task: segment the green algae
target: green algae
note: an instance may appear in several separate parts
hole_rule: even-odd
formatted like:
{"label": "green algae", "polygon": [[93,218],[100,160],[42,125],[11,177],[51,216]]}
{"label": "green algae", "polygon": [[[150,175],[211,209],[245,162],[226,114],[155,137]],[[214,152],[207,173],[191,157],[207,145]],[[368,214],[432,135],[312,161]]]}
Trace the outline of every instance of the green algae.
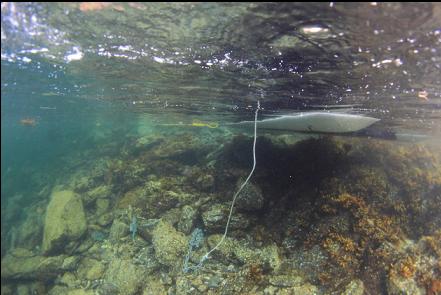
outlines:
{"label": "green algae", "polygon": [[[231,235],[207,263],[196,272],[182,274],[182,265],[192,230],[196,226],[205,228],[207,236],[200,248],[192,252],[191,263],[197,263],[205,252],[218,241],[228,212],[228,201],[240,180],[249,170],[249,137],[239,136],[224,144],[214,159],[202,157],[196,164],[183,161],[170,150],[171,158],[165,151],[155,152],[161,145],[147,145],[133,155],[125,153],[110,161],[120,164],[107,166],[111,171],[92,169],[85,174],[72,173],[73,177],[80,177],[79,181],[72,179],[66,181],[65,187],[74,189],[73,198],[83,201],[88,233],[74,238],[78,242],[57,249],[63,253],[74,253],[84,258],[70,269],[58,267],[54,270],[69,276],[69,285],[54,282],[42,272],[43,279],[31,278],[53,291],[73,292],[82,286],[89,291],[124,290],[125,294],[152,293],[146,282],[151,281],[159,293],[169,290],[183,294],[203,293],[220,294],[271,292],[277,294],[308,291],[319,293],[340,292],[397,292],[405,287],[424,290],[436,287],[436,279],[441,269],[435,262],[441,255],[439,237],[440,220],[434,210],[439,210],[439,192],[441,184],[439,155],[422,146],[399,146],[383,141],[325,137],[296,141],[267,137],[258,138],[257,158],[261,159],[252,182],[252,188],[243,201],[234,211]],[[137,214],[139,234],[133,242],[129,231],[130,215]],[[23,275],[19,273],[11,279],[2,275],[6,288],[18,288]],[[124,180],[131,175],[146,175],[145,179],[130,181]],[[93,231],[101,231],[106,239],[93,239]],[[1,263],[22,263],[11,257]],[[121,264],[131,271],[117,272]],[[34,244],[30,248],[38,249],[39,245],[32,239],[27,240]],[[198,180],[209,171],[210,179]],[[210,150],[199,146],[199,150],[209,154]],[[141,162],[148,164],[138,173]],[[77,271],[75,276],[68,275],[73,268]],[[298,282],[294,284],[289,276],[294,276]],[[168,141],[180,140],[169,136]],[[211,163],[208,170],[202,167]],[[107,173],[113,176],[102,177]]]}

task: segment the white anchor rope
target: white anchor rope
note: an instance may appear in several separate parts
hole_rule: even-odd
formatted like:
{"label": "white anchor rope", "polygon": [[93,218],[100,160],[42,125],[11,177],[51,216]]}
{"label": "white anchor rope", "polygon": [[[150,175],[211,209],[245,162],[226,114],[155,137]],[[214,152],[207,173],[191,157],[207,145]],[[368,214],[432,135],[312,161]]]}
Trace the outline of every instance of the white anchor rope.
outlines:
{"label": "white anchor rope", "polygon": [[254,131],[253,154],[253,166],[251,171],[247,178],[243,183],[239,189],[234,196],[231,204],[228,218],[224,233],[221,239],[217,244],[215,247],[214,247],[202,257],[198,265],[200,267],[205,260],[208,259],[210,254],[220,246],[226,237],[231,219],[232,215],[232,214],[237,197],[246,185],[253,174],[256,166],[256,154],[255,149],[256,151],[257,129],[257,122],[258,112],[260,109],[260,103],[258,100],[257,104],[257,108],[255,114],[254,127]]}

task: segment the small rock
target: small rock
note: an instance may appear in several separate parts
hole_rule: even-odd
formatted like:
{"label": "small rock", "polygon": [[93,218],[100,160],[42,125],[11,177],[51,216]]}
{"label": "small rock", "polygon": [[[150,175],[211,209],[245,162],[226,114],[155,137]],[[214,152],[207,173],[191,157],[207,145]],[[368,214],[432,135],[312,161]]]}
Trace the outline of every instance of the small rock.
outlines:
{"label": "small rock", "polygon": [[217,275],[214,275],[213,277],[212,275],[206,283],[209,289],[210,288],[218,288],[223,281],[223,278]]}
{"label": "small rock", "polygon": [[143,221],[138,228],[138,232],[141,237],[146,241],[151,241],[152,239],[152,234],[154,229],[160,220],[161,219],[150,219]]}
{"label": "small rock", "polygon": [[74,178],[71,183],[75,191],[81,193],[86,191],[92,186],[93,182],[94,181],[90,178],[86,176],[82,176],[84,177]]}
{"label": "small rock", "polygon": [[181,209],[179,208],[173,208],[162,214],[161,219],[162,220],[169,223],[174,226],[178,223],[181,217]]}
{"label": "small rock", "polygon": [[95,295],[95,292],[92,290],[76,289],[75,290],[71,290],[67,291],[66,295]]}
{"label": "small rock", "polygon": [[196,290],[195,287],[193,287],[190,280],[186,277],[178,277],[176,281],[176,295],[189,295],[194,294]]}
{"label": "small rock", "polygon": [[274,295],[278,293],[276,293],[278,290],[279,289],[273,286],[269,286],[265,288],[263,292],[264,295]]}
{"label": "small rock", "polygon": [[68,286],[70,288],[72,288],[76,286],[77,284],[77,279],[75,275],[71,272],[66,272],[60,279],[58,282],[60,284]]}
{"label": "small rock", "polygon": [[89,280],[95,280],[100,279],[105,271],[105,267],[104,264],[97,260],[88,258],[84,258],[80,263],[79,268],[78,266],[77,272],[79,277],[82,278]]}
{"label": "small rock", "polygon": [[113,215],[110,213],[105,213],[98,217],[97,222],[99,225],[104,227],[108,225],[112,222],[113,218]]}
{"label": "small rock", "polygon": [[[277,246],[275,244],[271,245],[261,248],[252,248],[248,245],[242,243],[242,241],[237,240],[227,237],[218,249],[222,253],[223,257],[227,257],[234,258],[238,259],[240,262],[248,264],[255,264],[264,266],[276,271],[280,268],[281,264],[281,259],[280,259]],[[215,246],[221,238],[222,235],[213,235],[208,238],[208,242],[211,248]]]}
{"label": "small rock", "polygon": [[209,189],[212,189],[214,184],[214,178],[212,175],[208,174],[203,174],[197,178],[196,183],[197,185],[200,189],[205,191]]}
{"label": "small rock", "polygon": [[123,209],[129,208],[129,206],[131,206],[135,208],[145,208],[145,204],[147,196],[147,195],[143,187],[137,187],[125,193],[123,197],[118,200],[117,205],[118,208]]}
{"label": "small rock", "polygon": [[[258,186],[251,182],[248,182],[244,187],[240,193],[237,198],[236,204],[237,208],[245,210],[249,210],[249,211],[262,209],[264,204],[264,199],[262,191]],[[237,182],[236,189],[238,190],[243,183],[242,179]]]}
{"label": "small rock", "polygon": [[25,249],[18,248],[6,255],[1,262],[1,275],[2,279],[11,279],[32,280],[36,279],[45,281],[46,280],[52,279],[68,270],[72,270],[75,268],[78,261],[78,257],[68,257],[64,255],[48,257],[33,254],[33,253]]}
{"label": "small rock", "polygon": [[278,248],[275,244],[271,244],[273,245],[266,246],[260,250],[260,260],[264,262],[263,265],[265,265],[269,266],[272,270],[277,271],[280,267],[282,262],[279,255]]}
{"label": "small rock", "polygon": [[42,251],[46,254],[60,253],[65,245],[69,242],[79,239],[87,229],[86,218],[81,199],[74,192],[65,190],[67,191],[56,191],[52,193],[51,201],[49,203],[47,209],[45,221],[43,238]]}
{"label": "small rock", "polygon": [[56,285],[51,288],[47,294],[50,295],[67,294],[67,293],[69,289],[68,287],[60,285]]}
{"label": "small rock", "polygon": [[302,277],[294,275],[286,274],[282,275],[279,275],[273,276],[269,278],[269,283],[274,286],[279,287],[290,287],[297,286],[301,285],[304,281]]}
{"label": "small rock", "polygon": [[176,281],[176,295],[182,295],[203,294],[210,294],[206,291],[208,291],[208,287],[206,285],[199,276],[193,277],[181,276],[183,277],[178,277]]}
{"label": "small rock", "polygon": [[79,260],[80,257],[76,256],[67,256],[63,261],[62,265],[62,269],[67,270],[75,269],[77,267]]}
{"label": "small rock", "polygon": [[167,293],[166,289],[159,278],[149,276],[147,279],[146,284],[148,287],[144,289],[142,295],[167,295]]}
{"label": "small rock", "polygon": [[148,148],[150,144],[151,146],[153,142],[154,143],[158,144],[159,142],[149,134],[150,135],[143,136],[138,138],[135,142],[135,148],[137,149],[144,148]]}
{"label": "small rock", "polygon": [[138,187],[125,193],[123,197],[117,201],[116,207],[122,209],[126,209],[130,206],[141,209],[145,215],[152,218],[161,216],[167,211],[178,206],[180,204],[186,204],[191,203],[194,198],[194,195],[180,191],[167,190],[163,188],[164,186],[161,181],[149,181],[142,187]]}
{"label": "small rock", "polygon": [[[228,218],[229,212],[229,206],[224,204],[214,204],[209,210],[202,213],[203,222],[207,231],[212,232],[218,231],[224,229]],[[244,229],[248,227],[250,223],[250,219],[238,212],[234,212],[231,218],[230,229]]]}
{"label": "small rock", "polygon": [[358,279],[351,281],[346,287],[344,293],[343,291],[343,295],[363,295],[364,293],[364,285],[362,281]]}
{"label": "small rock", "polygon": [[177,229],[185,234],[190,234],[194,224],[194,220],[196,216],[197,211],[190,206],[188,205],[187,205],[182,208],[181,215],[180,219],[177,226]]}
{"label": "small rock", "polygon": [[401,276],[397,275],[393,275],[395,276],[391,276],[388,278],[387,287],[387,291],[389,295],[422,295],[426,294],[425,290],[422,288],[417,286],[417,285],[416,281],[412,278],[405,278]]}
{"label": "small rock", "polygon": [[119,295],[119,287],[113,283],[111,282],[104,282],[97,288],[96,293],[96,295]]}
{"label": "small rock", "polygon": [[41,243],[41,238],[43,231],[43,221],[44,219],[42,215],[34,211],[30,211],[27,215],[25,221],[19,226],[17,234],[16,243],[19,247],[23,247],[28,249],[32,249]]}
{"label": "small rock", "polygon": [[89,204],[95,200],[102,199],[106,199],[110,197],[111,195],[111,187],[107,185],[102,185],[97,187],[96,187],[91,190],[87,192],[83,195],[83,200],[85,204]]}
{"label": "small rock", "polygon": [[31,294],[31,290],[29,290],[28,286],[23,284],[19,284],[16,288],[16,294],[19,295],[26,295]]}
{"label": "small rock", "polygon": [[133,264],[130,260],[120,259],[117,258],[112,260],[108,267],[104,277],[106,282],[110,282],[114,285],[118,287],[119,291],[117,294],[126,295],[138,294],[142,289],[145,282],[145,278],[147,274],[143,267]]}
{"label": "small rock", "polygon": [[108,199],[97,199],[95,205],[96,203],[96,209],[95,214],[98,216],[102,215],[104,213],[108,210],[110,203]]}
{"label": "small rock", "polygon": [[159,221],[152,233],[152,240],[155,251],[155,254],[159,262],[165,265],[172,267],[182,264],[183,258],[186,252],[188,247],[188,243],[186,237],[181,233],[177,231],[172,225],[167,222]]}
{"label": "small rock", "polygon": [[161,277],[160,279],[162,284],[167,285],[172,285],[173,283],[173,278],[169,275],[171,274],[164,272],[162,272],[160,273]]}
{"label": "small rock", "polygon": [[13,295],[14,293],[13,289],[11,285],[3,284],[3,283],[2,281],[1,288],[1,295]]}
{"label": "small rock", "polygon": [[76,247],[74,252],[73,252],[74,254],[83,253],[87,251],[93,246],[95,241],[92,239],[87,239],[83,241],[82,240],[81,244]]}
{"label": "small rock", "polygon": [[129,233],[129,225],[128,225],[117,219],[116,218],[113,222],[111,227],[110,230],[109,238],[110,240],[115,242],[120,240],[121,238],[126,237]]}
{"label": "small rock", "polygon": [[97,187],[87,192],[87,195],[92,199],[96,199],[101,198],[108,199],[112,194],[112,187],[109,185],[102,185]]}
{"label": "small rock", "polygon": [[307,283],[299,286],[295,286],[290,288],[284,289],[282,289],[276,294],[281,295],[302,294],[309,294],[313,295],[315,294],[319,294],[319,291],[317,287],[311,284]]}
{"label": "small rock", "polygon": [[46,292],[46,290],[44,284],[41,282],[32,282],[34,283],[24,284],[19,284],[17,287],[15,295],[21,295],[40,294],[45,294]]}
{"label": "small rock", "polygon": [[[90,232],[90,235],[92,239],[92,243],[97,242],[103,242],[108,236],[105,232],[98,230],[94,230]],[[90,248],[89,246],[88,248]]]}

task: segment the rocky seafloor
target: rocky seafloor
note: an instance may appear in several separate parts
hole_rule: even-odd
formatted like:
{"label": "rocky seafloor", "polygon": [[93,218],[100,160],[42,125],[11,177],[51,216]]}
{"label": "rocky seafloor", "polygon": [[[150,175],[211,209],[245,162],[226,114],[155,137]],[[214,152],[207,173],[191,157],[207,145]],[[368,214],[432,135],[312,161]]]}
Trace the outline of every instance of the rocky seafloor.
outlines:
{"label": "rocky seafloor", "polygon": [[[252,138],[244,135],[208,141],[189,133],[172,136],[148,136],[133,139],[125,147],[110,157],[102,157],[81,166],[44,191],[25,208],[11,208],[15,198],[2,207],[2,235],[1,294],[259,294],[272,295],[281,294],[441,294],[441,165],[439,155],[426,146],[355,138],[320,137],[298,140],[285,136],[260,136],[257,141],[257,166],[253,177],[238,198],[227,237],[222,245],[202,264],[198,264],[203,255],[217,243],[223,234],[232,198],[250,171],[252,163]],[[25,211],[25,217],[13,226],[4,226],[12,223],[18,210]]]}

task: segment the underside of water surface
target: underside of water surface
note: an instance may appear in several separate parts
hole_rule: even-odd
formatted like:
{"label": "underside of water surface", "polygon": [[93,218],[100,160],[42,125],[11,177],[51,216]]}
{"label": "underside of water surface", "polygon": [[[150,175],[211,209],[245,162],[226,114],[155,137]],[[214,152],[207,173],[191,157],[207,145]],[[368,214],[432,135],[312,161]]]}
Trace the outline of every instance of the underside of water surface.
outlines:
{"label": "underside of water surface", "polygon": [[[143,294],[252,294],[273,295],[296,294],[420,294],[441,295],[441,5],[435,3],[175,3],[6,3],[1,4],[1,294]],[[270,128],[267,120],[278,119],[277,128]],[[232,206],[233,196],[243,187]]]}

